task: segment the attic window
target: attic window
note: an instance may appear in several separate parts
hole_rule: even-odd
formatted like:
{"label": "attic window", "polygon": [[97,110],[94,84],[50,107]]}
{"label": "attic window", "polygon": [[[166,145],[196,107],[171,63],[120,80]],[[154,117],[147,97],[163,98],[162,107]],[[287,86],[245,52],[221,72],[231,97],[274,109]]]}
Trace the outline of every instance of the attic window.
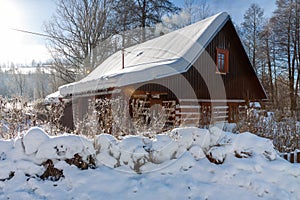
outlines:
{"label": "attic window", "polygon": [[217,51],[216,62],[217,68],[216,66],[217,73],[225,74],[229,72],[229,51],[225,49],[216,48],[218,49],[216,49]]}

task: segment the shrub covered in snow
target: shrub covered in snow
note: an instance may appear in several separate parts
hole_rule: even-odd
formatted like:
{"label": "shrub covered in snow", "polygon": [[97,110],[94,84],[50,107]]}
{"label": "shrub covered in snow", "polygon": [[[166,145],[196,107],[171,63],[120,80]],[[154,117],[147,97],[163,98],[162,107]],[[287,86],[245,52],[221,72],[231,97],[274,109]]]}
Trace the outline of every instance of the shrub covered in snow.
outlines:
{"label": "shrub covered in snow", "polygon": [[[24,98],[17,97],[10,99],[4,98],[0,98],[0,138],[14,138],[23,133],[33,126],[38,126],[42,128],[50,135],[58,135],[67,132],[74,133],[92,138],[99,133],[110,133],[119,139],[126,135],[141,135],[152,138],[166,127],[162,127],[166,119],[162,117],[170,114],[174,105],[170,105],[156,116],[148,123],[151,116],[150,110],[144,110],[143,101],[135,101],[131,102],[132,109],[134,109],[136,114],[131,119],[128,112],[128,107],[124,106],[129,104],[123,99],[100,99],[94,102],[90,101],[89,112],[80,120],[76,120],[76,129],[71,131],[62,126],[60,122],[64,109],[64,102],[58,102],[55,104],[45,105],[44,102],[39,100],[30,105]],[[272,139],[274,144],[275,148],[281,152],[290,152],[300,148],[300,122],[297,122],[295,117],[291,114],[284,116],[279,112],[268,112],[261,110],[257,110],[250,108],[241,120],[237,124],[236,128],[238,132],[251,132],[266,138]],[[220,136],[214,136],[217,132],[212,131],[211,139],[214,140]]]}
{"label": "shrub covered in snow", "polygon": [[[161,168],[175,161],[188,152],[196,161],[205,157],[210,161],[216,164],[222,164],[229,156],[242,157],[247,157],[243,155],[268,157],[269,161],[276,159],[276,153],[270,140],[260,138],[249,133],[245,133],[240,135],[235,135],[231,133],[227,133],[215,127],[209,130],[205,129],[191,128],[178,128],[166,133],[157,135],[151,139],[141,136],[126,136],[119,140],[113,136],[108,134],[100,134],[93,139],[88,139],[82,136],[69,135],[55,136],[48,136],[41,128],[31,128],[23,137],[16,140],[14,152],[18,154],[18,158],[27,160],[31,160],[38,165],[40,165],[51,160],[54,164],[59,161],[65,161],[70,164],[73,164],[82,169],[86,169],[89,167],[106,166],[124,171],[140,173],[148,172],[157,168]],[[1,152],[2,158],[6,158],[6,151]]]}
{"label": "shrub covered in snow", "polygon": [[146,103],[146,99],[136,99],[129,102],[125,99],[119,96],[118,98],[89,100],[88,104],[88,108],[83,116],[80,116],[75,110],[75,133],[81,135],[93,137],[100,132],[112,134],[117,137],[121,137],[127,135],[143,135],[151,138],[158,133],[168,130],[173,127],[167,126],[167,120],[175,110],[175,106],[174,102],[166,103],[162,106],[156,104],[150,107]]}
{"label": "shrub covered in snow", "polygon": [[15,138],[18,134],[24,130],[27,130],[29,127],[29,123],[30,115],[28,111],[28,106],[27,101],[23,98],[19,97],[9,98],[11,99],[6,98],[2,98],[0,95],[0,138]]}
{"label": "shrub covered in snow", "polygon": [[[76,198],[118,198],[122,197],[130,199],[142,198],[151,199],[163,196],[173,199],[198,198],[225,198],[236,197],[246,194],[247,199],[266,197],[266,199],[282,198],[287,199],[295,199],[300,192],[297,188],[300,175],[299,171],[286,161],[278,157],[271,140],[259,137],[248,132],[240,134],[225,132],[213,126],[210,130],[194,128],[179,128],[157,135],[153,138],[133,135],[126,136],[120,139],[108,134],[97,135],[92,139],[76,135],[49,136],[42,130],[38,128],[31,128],[23,137],[12,140],[0,140],[0,198],[14,198],[10,195],[18,194],[25,199],[29,196],[36,198],[55,199],[64,197],[69,199]],[[177,194],[166,193],[171,190]],[[281,181],[284,177],[288,181]],[[17,188],[11,187],[15,183]],[[90,169],[82,171],[77,169]],[[25,192],[20,194],[20,190]]]}
{"label": "shrub covered in snow", "polygon": [[254,133],[259,136],[267,138],[272,139],[274,144],[275,148],[281,152],[290,152],[296,149],[300,149],[300,122],[297,121],[295,114],[290,113],[286,113],[285,117],[280,111],[272,112],[267,112],[262,110],[258,110],[250,108],[244,118],[237,124],[237,128],[239,132],[246,132],[248,131]]}
{"label": "shrub covered in snow", "polygon": [[31,104],[27,100],[22,97],[4,98],[0,97],[0,138],[8,139],[11,138],[16,138],[20,134],[34,126],[40,126],[45,130],[51,135],[56,135],[61,133],[67,131],[67,128],[62,126],[60,121],[64,111],[64,102],[58,102],[54,104],[46,105],[43,100],[37,100]]}

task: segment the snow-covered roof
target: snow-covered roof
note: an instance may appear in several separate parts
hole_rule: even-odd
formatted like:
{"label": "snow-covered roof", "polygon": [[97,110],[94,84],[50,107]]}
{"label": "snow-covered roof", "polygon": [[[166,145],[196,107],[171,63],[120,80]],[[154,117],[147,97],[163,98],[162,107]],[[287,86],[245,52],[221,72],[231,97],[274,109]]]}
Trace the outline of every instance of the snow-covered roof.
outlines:
{"label": "snow-covered roof", "polygon": [[79,81],[59,87],[60,93],[64,96],[69,94],[73,94],[104,89],[115,87],[119,87],[148,81],[169,76],[187,71],[213,38],[230,18],[226,12],[222,12],[213,16],[183,28],[159,37],[125,49],[124,58],[124,70],[122,67],[122,52],[118,51],[107,59],[86,77]]}
{"label": "snow-covered roof", "polygon": [[60,93],[60,91],[57,91],[53,93],[46,96],[45,98],[45,102],[48,103],[54,103],[59,102],[59,98],[63,97]]}

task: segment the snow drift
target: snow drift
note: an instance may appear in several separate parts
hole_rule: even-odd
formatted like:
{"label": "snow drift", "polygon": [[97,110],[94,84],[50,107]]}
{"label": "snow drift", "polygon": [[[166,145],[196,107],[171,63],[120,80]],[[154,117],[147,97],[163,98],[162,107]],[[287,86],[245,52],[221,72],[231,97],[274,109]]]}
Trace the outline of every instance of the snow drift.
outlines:
{"label": "snow drift", "polygon": [[[278,156],[270,140],[258,137],[250,133],[236,134],[226,132],[214,127],[209,130],[194,128],[178,128],[166,133],[157,135],[154,139],[138,136],[126,136],[121,141],[108,134],[100,134],[92,140],[85,137],[65,134],[61,136],[50,137],[40,128],[31,128],[22,138],[6,141],[0,141],[0,199],[62,199],[97,199],[101,198],[106,199],[151,199],[155,198],[164,199],[234,199],[240,197],[247,199],[263,198],[268,199],[296,199],[300,196],[299,183],[300,172],[297,165],[292,165]],[[53,178],[53,170],[62,174]]]}

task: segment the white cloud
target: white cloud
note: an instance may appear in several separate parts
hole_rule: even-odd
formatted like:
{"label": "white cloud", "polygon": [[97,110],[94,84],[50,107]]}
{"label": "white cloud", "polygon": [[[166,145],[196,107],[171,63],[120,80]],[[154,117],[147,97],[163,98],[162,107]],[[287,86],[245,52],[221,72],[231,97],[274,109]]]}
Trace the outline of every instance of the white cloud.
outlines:
{"label": "white cloud", "polygon": [[164,16],[162,19],[162,23],[165,28],[172,29],[176,29],[181,28],[189,24],[190,15],[186,10],[182,10],[179,14],[175,14],[170,16]]}

